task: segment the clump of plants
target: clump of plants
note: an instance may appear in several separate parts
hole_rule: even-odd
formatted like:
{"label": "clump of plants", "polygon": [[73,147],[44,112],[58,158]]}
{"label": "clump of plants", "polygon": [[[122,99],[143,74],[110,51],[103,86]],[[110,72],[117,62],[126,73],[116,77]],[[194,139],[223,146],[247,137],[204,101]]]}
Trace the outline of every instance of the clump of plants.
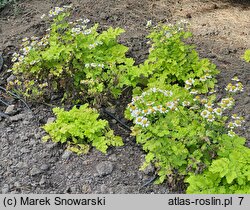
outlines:
{"label": "clump of plants", "polygon": [[215,65],[211,63],[208,59],[200,59],[198,53],[195,51],[194,46],[186,44],[184,41],[190,37],[191,37],[191,33],[186,30],[188,23],[184,21],[181,21],[175,25],[159,25],[154,27],[152,31],[148,36],[151,47],[149,50],[149,56],[140,67],[143,73],[148,78],[147,85],[151,87],[160,85],[162,86],[172,84],[177,84],[188,89],[192,87],[196,89],[200,93],[204,93],[208,92],[209,88],[213,88],[215,80],[214,75],[218,74],[219,71],[217,70]]}
{"label": "clump of plants", "polygon": [[[227,95],[219,100],[216,94],[216,76],[219,72],[214,65],[207,59],[201,59],[193,46],[184,43],[192,34],[186,31],[187,23],[183,21],[174,25],[159,25],[153,28],[148,37],[151,46],[148,58],[141,65],[134,65],[134,59],[126,57],[127,47],[118,43],[117,38],[125,30],[118,28],[110,28],[106,31],[100,32],[97,24],[90,24],[88,19],[80,19],[73,22],[68,21],[70,8],[66,6],[61,8],[57,7],[49,12],[48,18],[53,18],[51,26],[42,38],[32,37],[23,39],[22,48],[19,53],[13,53],[13,71],[17,79],[9,83],[9,88],[14,88],[25,96],[49,100],[53,94],[64,93],[63,99],[74,104],[78,103],[85,104],[79,107],[75,107],[69,111],[59,108],[52,109],[57,117],[55,122],[47,124],[43,127],[48,134],[43,140],[51,139],[55,142],[67,143],[69,149],[79,154],[88,152],[92,145],[97,149],[105,153],[109,146],[123,146],[122,139],[114,135],[106,120],[100,119],[98,111],[94,109],[95,105],[102,105],[102,99],[107,96],[117,98],[122,92],[124,88],[133,87],[133,93],[132,99],[125,112],[125,117],[134,122],[131,135],[136,136],[136,142],[141,145],[146,154],[145,161],[141,168],[145,169],[150,163],[156,167],[158,176],[156,183],[171,182],[172,178],[184,180],[187,184],[187,193],[249,193],[250,170],[249,155],[249,148],[244,146],[245,139],[238,136],[236,131],[244,122],[244,118],[235,114],[230,117],[226,116],[226,110],[233,108],[235,102],[233,96],[244,90],[243,85],[236,76],[225,88]],[[249,61],[249,55],[247,51],[244,58]]]}
{"label": "clump of plants", "polygon": [[[200,191],[203,187],[198,188],[195,180],[201,179],[207,173],[213,173],[222,179],[226,177],[217,174],[215,165],[219,165],[220,161],[224,160],[228,162],[234,161],[239,168],[235,171],[232,170],[233,165],[228,165],[228,173],[234,173],[234,177],[228,182],[227,190],[223,193],[249,192],[249,161],[238,165],[237,152],[232,144],[240,147],[239,152],[243,148],[249,152],[249,149],[243,146],[244,139],[236,135],[235,129],[244,123],[244,119],[234,114],[231,119],[225,115],[225,111],[232,108],[234,104],[233,95],[243,91],[243,85],[235,76],[225,89],[228,95],[220,100],[217,99],[214,88],[216,83],[215,76],[218,72],[213,65],[207,60],[199,59],[197,52],[183,42],[185,32],[180,28],[169,26],[165,26],[160,29],[157,27],[149,37],[153,38],[153,44],[154,49],[150,51],[149,58],[141,67],[156,73],[151,75],[145,88],[136,89],[132,101],[128,106],[126,113],[127,118],[135,122],[131,132],[136,138],[137,143],[141,144],[147,154],[142,169],[146,168],[151,163],[157,167],[158,178],[156,183],[161,183],[166,180],[171,183],[172,177],[187,178],[186,180],[189,184],[187,192],[192,193],[205,193],[207,188],[204,183],[204,191]],[[209,190],[214,193],[220,193],[225,180],[216,182],[212,179],[207,181],[214,184]],[[238,171],[242,170],[243,181],[234,183],[233,180],[238,178]],[[223,153],[230,144],[231,146],[231,151],[230,158]],[[170,56],[171,60],[167,62]],[[202,179],[199,183],[203,183]]]}
{"label": "clump of plants", "polygon": [[55,122],[49,123],[43,127],[49,135],[45,136],[43,140],[47,140],[51,138],[53,142],[67,143],[70,150],[78,154],[87,153],[89,150],[91,145],[101,152],[106,153],[108,146],[122,146],[123,144],[121,137],[115,136],[112,129],[110,129],[107,121],[99,119],[99,115],[97,111],[88,107],[88,104],[84,104],[78,108],[75,105],[71,110],[67,111],[61,108],[54,108],[53,111],[57,118]]}
{"label": "clump of plants", "polygon": [[77,100],[80,102],[89,102],[94,103],[105,94],[111,93],[112,96],[116,97],[121,93],[123,86],[120,82],[122,76],[134,63],[133,59],[125,57],[128,47],[118,43],[117,38],[124,30],[120,28],[110,28],[106,31],[98,32],[98,24],[90,24],[90,19],[79,19],[73,22],[69,21],[70,12],[68,6],[60,8],[58,7],[50,11],[49,16],[43,15],[43,19],[52,19],[51,27],[47,28],[47,33],[41,38],[36,37],[26,38],[22,40],[22,47],[19,53],[14,53],[12,60],[14,63],[12,70],[18,79],[9,84],[10,88],[14,88],[27,97],[38,99],[39,97],[43,100],[49,100],[53,94],[57,94],[64,93],[64,100]]}

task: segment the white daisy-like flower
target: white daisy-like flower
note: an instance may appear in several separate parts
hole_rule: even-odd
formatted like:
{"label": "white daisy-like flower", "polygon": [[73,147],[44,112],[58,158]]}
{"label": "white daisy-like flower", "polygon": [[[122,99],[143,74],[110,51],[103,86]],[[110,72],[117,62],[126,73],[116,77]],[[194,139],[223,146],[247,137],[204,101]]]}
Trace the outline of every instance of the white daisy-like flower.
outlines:
{"label": "white daisy-like flower", "polygon": [[12,57],[11,61],[14,62],[15,62],[19,59],[16,57]]}
{"label": "white daisy-like flower", "polygon": [[218,92],[214,89],[211,90],[207,93],[212,94]]}
{"label": "white daisy-like flower", "polygon": [[141,125],[143,118],[144,117],[136,117],[135,122],[135,124],[137,124]]}
{"label": "white daisy-like flower", "polygon": [[88,64],[87,62],[85,65],[85,68],[89,68],[90,66],[89,62]]}
{"label": "white daisy-like flower", "polygon": [[20,55],[18,59],[21,63],[24,59],[24,56],[22,55],[21,56]]}
{"label": "white daisy-like flower", "polygon": [[39,18],[44,19],[46,16],[46,14],[44,14]]}
{"label": "white daisy-like flower", "polygon": [[176,110],[176,103],[174,102],[167,102],[166,105],[169,109],[173,111]]}
{"label": "white daisy-like flower", "polygon": [[235,76],[230,80],[239,82],[240,81],[238,77],[236,76]]}
{"label": "white daisy-like flower", "polygon": [[165,107],[161,107],[159,110],[160,113],[167,113],[168,111]]}
{"label": "white daisy-like flower", "polygon": [[213,76],[207,73],[206,76],[205,74],[206,79],[211,79],[212,77]]}
{"label": "white daisy-like flower", "polygon": [[185,84],[186,84],[190,86],[192,86],[194,84],[195,80],[191,78],[187,80],[186,79]]}
{"label": "white daisy-like flower", "polygon": [[187,90],[191,89],[191,86],[187,84],[186,83],[184,88]]}
{"label": "white daisy-like flower", "polygon": [[148,109],[144,109],[143,111],[142,109],[142,114],[145,115],[150,114],[150,111]]}
{"label": "white daisy-like flower", "polygon": [[228,132],[228,136],[233,137],[237,134],[233,131],[231,130],[229,131]]}
{"label": "white daisy-like flower", "polygon": [[183,101],[182,104],[183,108],[184,107],[190,106],[190,102],[188,101]]}
{"label": "white daisy-like flower", "polygon": [[220,107],[221,105],[221,108],[226,109],[226,108],[230,108],[234,103],[234,99],[232,98],[223,98],[219,104]]}
{"label": "white daisy-like flower", "polygon": [[30,62],[30,65],[34,65],[34,64],[39,62],[39,60],[34,60]]}
{"label": "white daisy-like flower", "polygon": [[96,47],[96,45],[95,44],[91,44],[87,47],[90,49],[92,49]]}
{"label": "white daisy-like flower", "polygon": [[35,40],[36,41],[32,41],[30,45],[31,46],[33,47],[37,45],[35,44],[39,43]]}
{"label": "white daisy-like flower", "polygon": [[91,21],[88,19],[84,19],[83,22],[85,24],[89,23]]}
{"label": "white daisy-like flower", "polygon": [[152,20],[148,20],[146,24],[146,28],[147,28],[152,26]]}
{"label": "white daisy-like flower", "polygon": [[159,90],[158,89],[154,87],[155,88],[151,88],[150,91],[153,91],[151,92],[155,93]]}
{"label": "white daisy-like flower", "polygon": [[142,111],[138,109],[136,109],[132,111],[131,114],[132,116],[136,118],[142,114]]}
{"label": "white daisy-like flower", "polygon": [[98,66],[97,65],[96,63],[91,63],[90,66],[94,68]]}
{"label": "white daisy-like flower", "polygon": [[199,101],[203,104],[205,104],[209,101],[205,98],[204,98]]}
{"label": "white daisy-like flower", "polygon": [[84,35],[88,35],[92,33],[91,29],[88,29],[83,32]]}
{"label": "white daisy-like flower", "polygon": [[214,121],[215,117],[213,114],[209,114],[207,117],[207,121],[212,122]]}
{"label": "white daisy-like flower", "polygon": [[214,110],[213,108],[213,113],[215,113],[217,115],[221,116],[222,114],[222,109],[220,108],[215,108]]}
{"label": "white daisy-like flower", "polygon": [[211,108],[215,105],[213,104],[214,103],[208,102],[204,105],[206,108],[210,108],[211,106]]}
{"label": "white daisy-like flower", "polygon": [[193,95],[198,94],[198,91],[193,89],[192,89],[190,92],[190,94],[195,94]]}
{"label": "white daisy-like flower", "polygon": [[207,110],[203,110],[201,113],[201,116],[204,118],[208,118],[208,117],[210,114],[211,113]]}
{"label": "white daisy-like flower", "polygon": [[74,28],[72,28],[71,31],[73,33],[79,34],[81,30],[80,28],[76,27]]}
{"label": "white daisy-like flower", "polygon": [[64,8],[59,7],[55,7],[55,8],[49,11],[49,17],[53,17],[58,15],[60,13],[64,11]]}
{"label": "white daisy-like flower", "polygon": [[235,128],[235,126],[233,122],[229,122],[227,126],[228,128],[233,129]]}
{"label": "white daisy-like flower", "polygon": [[26,37],[22,39],[22,43],[23,42],[29,41],[29,39],[30,38]]}
{"label": "white daisy-like flower", "polygon": [[72,5],[64,5],[63,8],[67,9],[72,8]]}
{"label": "white daisy-like flower", "polygon": [[200,81],[204,82],[205,80],[206,82],[207,78],[206,76],[202,76],[200,79]]}
{"label": "white daisy-like flower", "polygon": [[233,123],[235,127],[239,127],[242,126],[243,121],[238,119],[239,120],[235,120]]}
{"label": "white daisy-like flower", "polygon": [[243,86],[244,85],[240,82],[236,84],[237,90],[242,92],[244,90]]}
{"label": "white daisy-like flower", "polygon": [[29,46],[25,47],[22,49],[24,55],[27,55],[28,53],[31,49],[31,47]]}
{"label": "white daisy-like flower", "polygon": [[98,64],[98,67],[103,68],[104,68],[104,64]]}
{"label": "white daisy-like flower", "polygon": [[141,122],[141,126],[144,127],[148,127],[149,126],[149,122],[147,118],[145,117],[144,116]]}

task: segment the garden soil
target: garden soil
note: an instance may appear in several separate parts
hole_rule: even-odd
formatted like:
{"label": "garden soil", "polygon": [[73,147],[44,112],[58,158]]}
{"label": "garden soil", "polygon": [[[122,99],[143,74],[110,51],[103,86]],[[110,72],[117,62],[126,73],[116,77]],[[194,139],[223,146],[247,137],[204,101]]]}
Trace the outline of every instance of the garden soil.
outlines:
{"label": "garden soil", "polygon": [[[99,22],[100,28],[105,29],[111,26],[124,28],[126,32],[118,40],[129,48],[128,56],[135,58],[137,64],[142,62],[147,58],[148,52],[147,39],[145,38],[149,31],[145,27],[147,21],[151,19],[154,25],[158,22],[171,23],[184,19],[189,20],[194,37],[187,42],[196,45],[201,57],[206,57],[216,64],[221,72],[218,76],[218,94],[220,98],[225,94],[224,89],[233,76],[238,76],[244,86],[244,92],[236,96],[236,107],[228,114],[237,113],[244,116],[246,121],[243,128],[237,131],[248,140],[246,146],[250,146],[250,64],[243,61],[242,56],[245,50],[250,48],[250,1],[202,0],[86,0],[57,1],[47,0],[42,1],[36,0],[21,0],[16,4],[7,6],[0,11],[0,53],[3,59],[3,67],[0,71],[0,84],[3,88],[9,80],[13,77],[8,69],[11,68],[11,55],[18,50],[22,38],[33,35],[42,36],[48,26],[40,18],[43,13],[47,14],[51,8],[72,3],[74,8],[73,18],[89,18],[92,22]],[[29,104],[32,110],[32,114],[21,101],[5,94],[1,91],[0,99],[5,101],[14,106],[9,106],[7,111],[11,117],[7,119],[0,115],[0,193],[128,193],[184,193],[185,185],[182,180],[156,185],[152,182],[156,172],[153,166],[148,167],[145,171],[140,171],[140,167],[144,160],[145,154],[140,146],[135,143],[135,139],[130,137],[128,131],[115,119],[103,113],[102,116],[109,120],[116,134],[123,136],[125,146],[117,148],[110,148],[106,155],[92,149],[89,154],[78,156],[66,150],[66,146],[49,142],[45,143],[40,139],[45,134],[41,126],[53,118],[51,107],[45,104]],[[126,124],[131,125],[124,119],[122,113],[131,96],[127,95],[114,102],[114,106],[105,107],[109,112]],[[6,111],[7,106],[0,103],[0,108],[2,112]]]}

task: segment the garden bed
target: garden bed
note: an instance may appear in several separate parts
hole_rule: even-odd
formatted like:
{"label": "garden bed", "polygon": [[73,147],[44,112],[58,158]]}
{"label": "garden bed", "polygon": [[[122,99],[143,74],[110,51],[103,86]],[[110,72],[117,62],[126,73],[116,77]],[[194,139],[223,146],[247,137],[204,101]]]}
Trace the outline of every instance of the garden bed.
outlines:
{"label": "garden bed", "polygon": [[[250,72],[249,74],[250,64],[245,62],[242,58],[244,51],[250,47],[249,20],[250,6],[248,1],[202,1],[190,0],[175,2],[177,1],[122,1],[79,1],[55,1],[52,5],[51,1],[36,1],[20,1],[15,5],[9,5],[2,9],[0,15],[0,51],[4,60],[4,65],[1,71],[1,86],[5,86],[12,74],[8,70],[11,66],[11,55],[19,49],[23,37],[43,36],[48,25],[40,19],[41,15],[48,12],[51,8],[73,2],[73,19],[84,18],[90,19],[92,23],[98,22],[102,31],[111,26],[116,27],[121,27],[127,31],[120,36],[119,42],[129,47],[128,56],[133,57],[137,64],[141,63],[148,57],[148,48],[146,36],[149,32],[145,26],[148,20],[154,22],[173,23],[183,18],[189,21],[194,35],[188,42],[196,45],[201,57],[209,58],[221,72],[217,77],[218,81],[218,94],[221,98],[225,95],[225,88],[234,76],[238,76],[244,87],[244,92],[235,96],[236,104],[233,110],[226,114],[231,115],[235,113],[245,116],[245,123],[243,128],[239,129],[238,133],[247,139],[247,146],[250,146]],[[148,167],[146,171],[138,171],[143,162],[145,155],[140,145],[136,144],[135,140],[123,124],[131,127],[132,123],[125,119],[123,113],[132,96],[128,89],[119,99],[109,104],[105,104],[105,109],[109,112],[103,112],[102,117],[107,119],[115,133],[123,138],[124,146],[108,149],[106,156],[93,148],[87,155],[77,155],[66,150],[64,146],[50,142],[44,143],[41,140],[45,133],[41,128],[53,114],[51,107],[43,103],[28,103],[33,112],[33,116],[20,100],[1,94],[1,99],[16,106],[10,112],[11,118],[1,117],[0,126],[0,142],[1,146],[0,163],[0,186],[3,193],[137,193],[184,193],[186,186],[180,181],[169,184],[154,185],[151,181],[155,178],[156,172],[153,166]],[[1,111],[5,112],[6,106],[1,104]],[[118,122],[118,118],[122,123]]]}

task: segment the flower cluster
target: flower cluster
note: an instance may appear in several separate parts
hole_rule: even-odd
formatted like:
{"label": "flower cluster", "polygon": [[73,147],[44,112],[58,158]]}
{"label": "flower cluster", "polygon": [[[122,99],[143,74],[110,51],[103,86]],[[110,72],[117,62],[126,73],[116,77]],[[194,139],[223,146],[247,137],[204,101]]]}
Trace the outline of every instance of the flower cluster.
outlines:
{"label": "flower cluster", "polygon": [[225,89],[226,91],[234,93],[239,92],[243,92],[244,89],[242,84],[243,83],[239,82],[234,85],[231,83],[229,83]]}
{"label": "flower cluster", "polygon": [[94,43],[89,45],[89,49],[92,49],[98,46],[98,45],[102,45],[104,43],[100,41],[98,41],[94,42]]}
{"label": "flower cluster", "polygon": [[[49,11],[49,15],[47,16],[51,17],[54,17],[58,15],[65,10],[65,7],[55,7],[55,8]],[[41,17],[43,20],[44,16],[44,15],[42,15]]]}
{"label": "flower cluster", "polygon": [[216,116],[221,116],[222,114],[222,109],[218,107],[216,108],[211,107],[213,106],[206,106],[206,110],[205,108],[201,113],[201,116],[206,119],[207,119],[208,122],[212,122],[214,121]]}
{"label": "flower cluster", "polygon": [[198,79],[202,82],[204,82],[208,79],[211,79],[213,77],[208,73],[207,73],[203,76],[199,78],[201,79]]}
{"label": "flower cluster", "polygon": [[188,90],[191,88],[195,81],[195,80],[191,78],[185,81],[185,88]]}
{"label": "flower cluster", "polygon": [[[172,111],[176,110],[178,105],[179,101],[178,99],[174,100],[170,100],[170,98],[173,94],[173,92],[171,91],[166,90],[162,90],[158,88],[152,88],[144,92],[139,96],[132,97],[132,101],[129,105],[128,103],[128,108],[132,117],[135,119],[134,121],[136,125],[139,125],[143,127],[146,127],[150,125],[150,120],[149,120],[151,116],[159,114],[164,114],[170,111],[171,110]],[[167,100],[163,100],[164,96]],[[166,101],[168,102],[163,102]]]}
{"label": "flower cluster", "polygon": [[243,126],[241,125],[245,122],[243,117],[238,116],[237,114],[233,114],[232,117],[233,120],[229,122],[227,126],[230,130],[228,131],[228,135],[232,137],[236,135],[234,131],[232,130],[234,129]]}
{"label": "flower cluster", "polygon": [[94,68],[99,67],[100,68],[104,68],[104,64],[90,63],[86,63],[85,66],[85,68],[90,68],[90,67]]}
{"label": "flower cluster", "polygon": [[217,104],[224,110],[228,108],[231,108],[234,104],[234,100],[235,102],[234,98],[230,97],[231,98],[223,98],[220,103]]}

